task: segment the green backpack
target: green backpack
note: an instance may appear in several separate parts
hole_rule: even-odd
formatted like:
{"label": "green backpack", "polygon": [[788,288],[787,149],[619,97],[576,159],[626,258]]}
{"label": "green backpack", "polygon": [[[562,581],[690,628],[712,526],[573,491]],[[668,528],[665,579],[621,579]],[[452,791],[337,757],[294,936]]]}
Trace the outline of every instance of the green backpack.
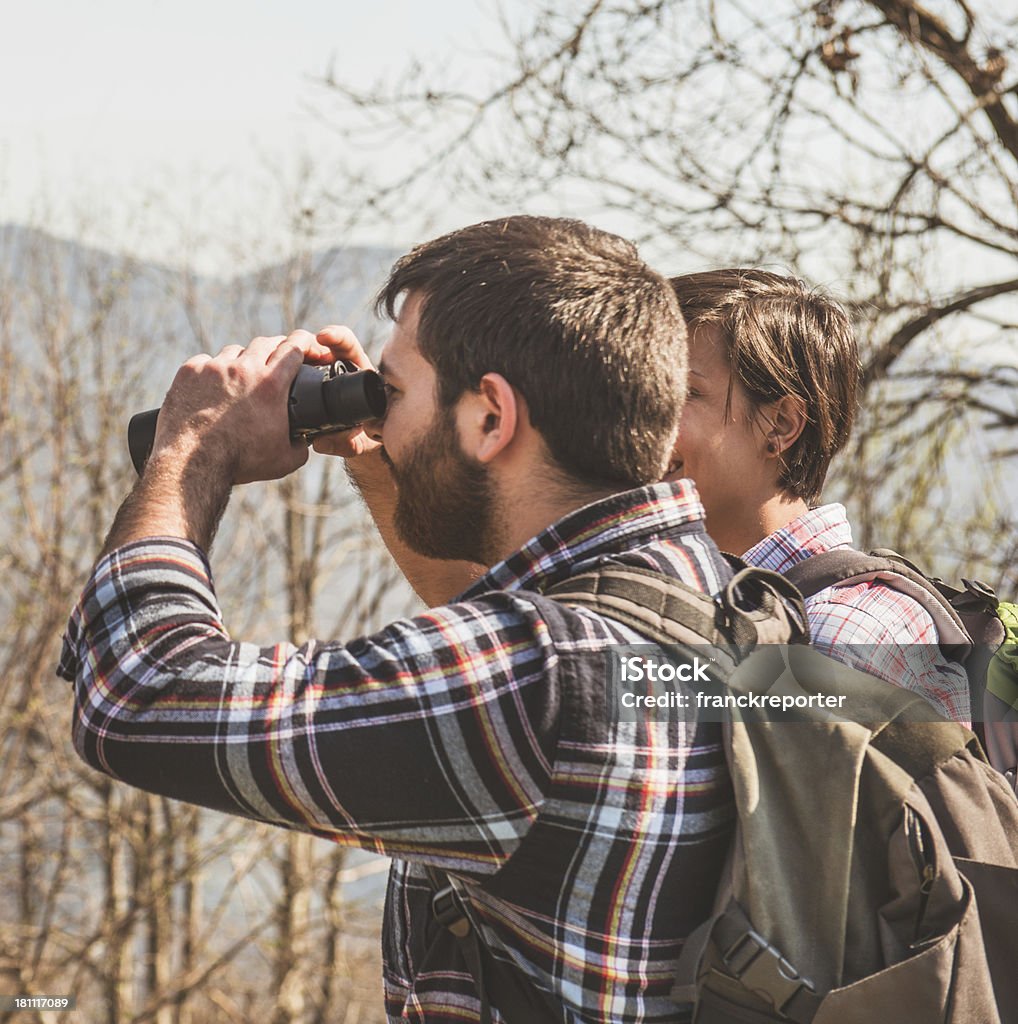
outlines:
{"label": "green backpack", "polygon": [[1005,639],[992,658],[987,671],[984,703],[985,715],[985,744],[990,761],[1003,772],[1013,788],[1018,787],[1018,702],[1018,604],[1001,602],[996,611],[1005,629]]}

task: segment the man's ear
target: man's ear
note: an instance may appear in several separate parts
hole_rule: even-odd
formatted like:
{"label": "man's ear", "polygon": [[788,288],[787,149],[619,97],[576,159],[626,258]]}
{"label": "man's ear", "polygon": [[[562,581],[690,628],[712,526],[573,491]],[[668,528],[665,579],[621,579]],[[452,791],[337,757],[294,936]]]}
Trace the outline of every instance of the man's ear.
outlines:
{"label": "man's ear", "polygon": [[461,400],[461,407],[458,417],[460,436],[465,452],[483,463],[488,463],[509,446],[516,436],[521,416],[526,416],[524,400],[502,375],[495,373],[487,373],[481,378],[476,391],[466,391]]}
{"label": "man's ear", "polygon": [[785,395],[778,400],[762,407],[761,412],[764,420],[768,455],[778,457],[795,444],[808,422],[808,416],[805,402],[799,396]]}

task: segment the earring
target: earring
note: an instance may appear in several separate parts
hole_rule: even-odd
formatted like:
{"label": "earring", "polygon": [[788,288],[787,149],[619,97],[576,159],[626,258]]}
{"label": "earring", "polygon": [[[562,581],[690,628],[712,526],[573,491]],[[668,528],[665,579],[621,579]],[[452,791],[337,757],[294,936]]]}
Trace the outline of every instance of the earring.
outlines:
{"label": "earring", "polygon": [[776,454],[778,450],[776,444],[772,441],[768,441],[766,447],[767,452],[770,454]]}

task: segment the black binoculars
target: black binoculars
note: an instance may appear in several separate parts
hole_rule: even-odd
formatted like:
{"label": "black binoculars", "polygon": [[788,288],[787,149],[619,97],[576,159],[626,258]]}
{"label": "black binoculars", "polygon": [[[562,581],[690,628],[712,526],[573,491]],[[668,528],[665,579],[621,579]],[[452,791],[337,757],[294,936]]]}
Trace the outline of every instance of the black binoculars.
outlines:
{"label": "black binoculars", "polygon": [[[386,394],[382,377],[373,370],[360,370],[352,363],[341,360],[327,366],[302,365],[291,387],[288,399],[288,409],[291,439],[308,441],[318,435],[350,429],[367,420],[381,417],[386,411]],[[135,414],[128,423],[128,446],[133,465],[140,476],[152,450],[159,408]]]}

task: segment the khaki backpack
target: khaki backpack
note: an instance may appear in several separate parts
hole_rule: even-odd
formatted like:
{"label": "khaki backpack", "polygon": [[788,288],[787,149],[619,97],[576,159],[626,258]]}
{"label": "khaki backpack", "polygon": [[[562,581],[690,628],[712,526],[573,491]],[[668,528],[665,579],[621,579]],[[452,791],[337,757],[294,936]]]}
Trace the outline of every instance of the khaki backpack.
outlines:
{"label": "khaki backpack", "polygon": [[726,731],[739,823],[714,916],[687,943],[675,995],[695,1000],[697,1024],[745,1024],[792,1020],[800,1024],[1006,1024],[1018,1020],[1018,976],[1014,963],[1018,922],[1018,803],[1002,776],[987,764],[974,734],[956,723],[940,720],[919,696],[849,668],[809,648],[760,648],[735,672],[728,685],[736,692],[802,694],[850,693],[851,718],[806,710],[797,721],[777,721],[754,709],[740,710]]}

